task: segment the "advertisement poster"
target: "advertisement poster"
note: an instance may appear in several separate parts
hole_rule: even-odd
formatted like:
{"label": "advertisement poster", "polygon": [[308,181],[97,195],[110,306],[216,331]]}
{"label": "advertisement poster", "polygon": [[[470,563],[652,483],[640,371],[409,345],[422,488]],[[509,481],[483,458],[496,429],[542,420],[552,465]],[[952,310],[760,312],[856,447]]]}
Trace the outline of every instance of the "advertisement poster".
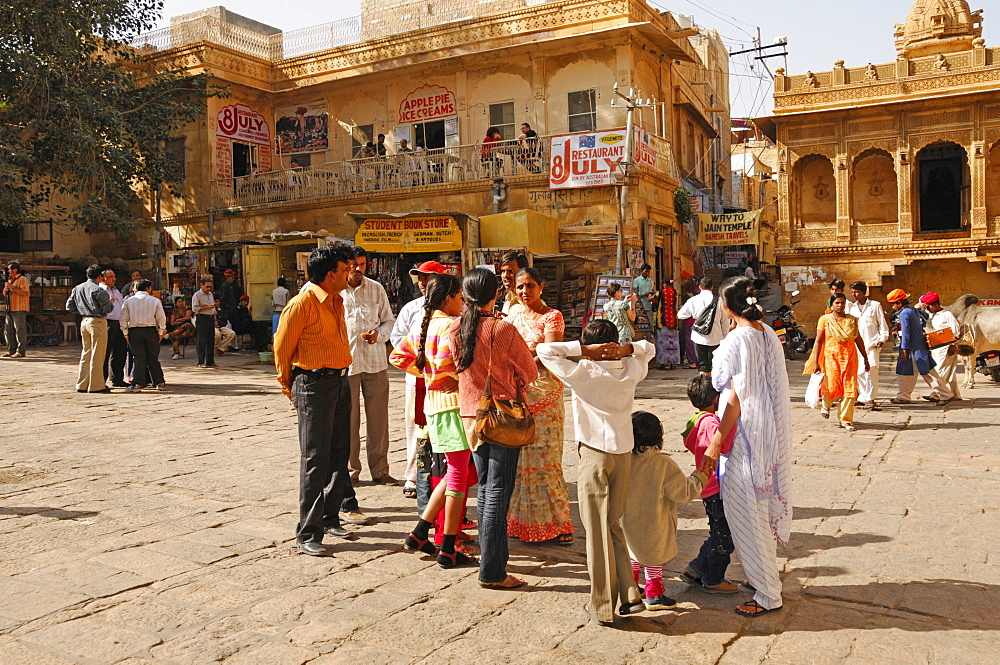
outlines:
{"label": "advertisement poster", "polygon": [[657,165],[657,153],[654,144],[653,136],[637,125],[634,129],[633,143],[634,141],[633,154],[633,162],[651,168],[655,169]]}
{"label": "advertisement poster", "polygon": [[216,135],[237,141],[260,145],[271,146],[271,136],[269,124],[261,114],[244,104],[234,104],[223,107],[217,115]]}
{"label": "advertisement poster", "polygon": [[455,219],[451,217],[441,216],[401,219],[366,219],[362,221],[355,238],[355,244],[369,251],[389,253],[437,252],[461,250],[463,245],[461,231]]}
{"label": "advertisement poster", "polygon": [[698,246],[708,247],[744,245],[757,245],[759,233],[759,217],[763,210],[753,210],[755,211],[725,214],[698,213],[699,223],[699,229]]}
{"label": "advertisement poster", "polygon": [[413,124],[443,118],[457,116],[457,104],[455,94],[448,89],[438,86],[424,85],[411,92],[399,105],[399,124]]}
{"label": "advertisement poster", "polygon": [[551,137],[550,175],[549,184],[550,189],[559,189],[613,185],[613,173],[620,170],[618,163],[625,158],[626,135],[620,131],[603,131]]}
{"label": "advertisement poster", "polygon": [[278,154],[285,155],[326,151],[328,147],[328,117],[326,101],[321,100],[305,104],[276,109],[276,118],[277,148]]}

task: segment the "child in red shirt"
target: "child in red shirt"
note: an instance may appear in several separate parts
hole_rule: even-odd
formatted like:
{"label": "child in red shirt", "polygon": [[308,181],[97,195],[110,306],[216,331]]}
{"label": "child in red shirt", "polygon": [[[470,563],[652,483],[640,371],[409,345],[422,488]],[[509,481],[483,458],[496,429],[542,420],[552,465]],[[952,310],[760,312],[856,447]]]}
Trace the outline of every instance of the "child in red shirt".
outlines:
{"label": "child in red shirt", "polygon": [[[690,584],[699,586],[708,593],[729,594],[739,592],[739,586],[724,577],[735,547],[725,515],[717,473],[712,473],[701,494],[709,522],[709,536],[702,545],[698,556],[689,563],[681,577]],[[689,420],[683,434],[685,447],[694,454],[696,465],[700,469],[705,452],[720,426],[720,420],[716,413],[718,409],[719,392],[712,386],[712,376],[700,375],[692,379],[688,387],[689,399],[698,411]],[[720,451],[723,456],[730,452],[736,427],[724,443]]]}

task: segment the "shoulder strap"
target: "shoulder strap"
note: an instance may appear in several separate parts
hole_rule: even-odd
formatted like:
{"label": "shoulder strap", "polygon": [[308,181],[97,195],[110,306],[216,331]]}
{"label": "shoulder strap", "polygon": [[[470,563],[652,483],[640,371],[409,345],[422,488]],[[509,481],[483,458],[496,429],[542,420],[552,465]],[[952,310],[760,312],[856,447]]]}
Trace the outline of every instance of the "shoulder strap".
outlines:
{"label": "shoulder strap", "polygon": [[493,324],[491,328],[487,379],[484,384],[483,395],[492,397],[492,360],[493,348],[495,337],[496,328],[499,322],[499,318],[494,317]]}

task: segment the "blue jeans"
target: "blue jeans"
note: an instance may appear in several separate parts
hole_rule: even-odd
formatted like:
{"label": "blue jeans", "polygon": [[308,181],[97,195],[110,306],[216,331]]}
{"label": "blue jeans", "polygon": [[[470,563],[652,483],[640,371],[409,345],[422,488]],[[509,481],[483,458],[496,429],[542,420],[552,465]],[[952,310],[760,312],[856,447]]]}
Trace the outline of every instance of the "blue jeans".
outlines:
{"label": "blue jeans", "polygon": [[479,581],[485,583],[501,583],[507,578],[506,567],[509,555],[507,527],[507,514],[516,479],[520,450],[482,442],[473,453],[479,479],[478,500],[480,563]]}
{"label": "blue jeans", "polygon": [[702,581],[705,586],[714,586],[724,582],[726,570],[731,560],[730,556],[735,549],[730,530],[724,512],[723,502],[720,493],[703,499],[704,506],[709,520],[709,536],[702,545],[698,556],[688,564],[688,570]]}
{"label": "blue jeans", "polygon": [[279,324],[280,312],[276,313],[273,313],[272,318],[272,327],[271,329],[272,337],[276,332]]}

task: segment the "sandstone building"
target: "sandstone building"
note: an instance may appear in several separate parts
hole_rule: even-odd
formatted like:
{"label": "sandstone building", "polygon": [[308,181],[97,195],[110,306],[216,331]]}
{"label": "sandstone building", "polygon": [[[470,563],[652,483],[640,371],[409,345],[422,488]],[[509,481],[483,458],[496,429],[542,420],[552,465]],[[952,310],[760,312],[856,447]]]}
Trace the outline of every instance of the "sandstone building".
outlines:
{"label": "sandstone building", "polygon": [[827,282],[836,277],[849,283],[860,278],[875,286],[875,298],[897,286],[917,295],[934,289],[948,302],[965,292],[993,298],[1000,294],[1000,83],[1000,48],[988,48],[982,36],[982,11],[972,12],[966,0],[916,0],[904,23],[895,26],[897,61],[849,67],[840,59],[831,71],[792,75],[776,70],[773,116],[757,122],[778,145],[778,258],[785,288],[803,290],[802,318],[812,323],[823,310]]}

